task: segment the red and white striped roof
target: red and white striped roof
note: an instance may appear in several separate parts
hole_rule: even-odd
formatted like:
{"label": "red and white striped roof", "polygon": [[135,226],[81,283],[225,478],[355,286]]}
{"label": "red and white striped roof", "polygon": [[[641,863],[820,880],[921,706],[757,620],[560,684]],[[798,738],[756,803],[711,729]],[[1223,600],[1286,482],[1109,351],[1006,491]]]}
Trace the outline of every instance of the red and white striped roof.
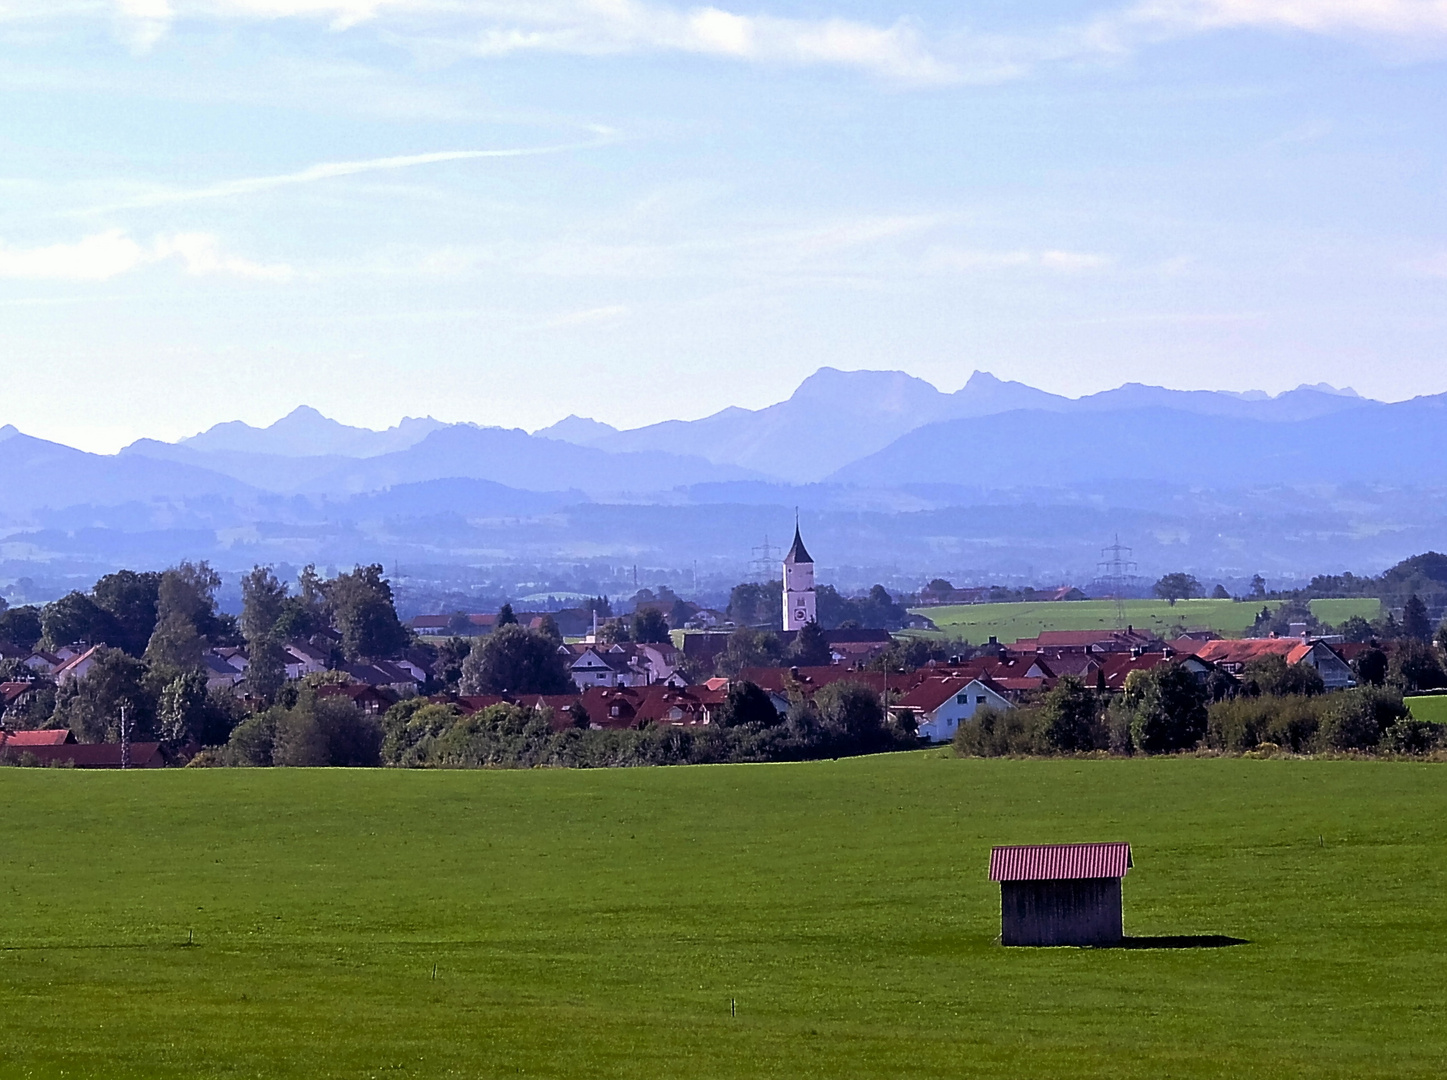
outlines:
{"label": "red and white striped roof", "polygon": [[1129,843],[1077,844],[1016,846],[999,846],[992,849],[990,864],[990,879],[996,881],[1056,880],[1079,879],[1122,878],[1133,864]]}

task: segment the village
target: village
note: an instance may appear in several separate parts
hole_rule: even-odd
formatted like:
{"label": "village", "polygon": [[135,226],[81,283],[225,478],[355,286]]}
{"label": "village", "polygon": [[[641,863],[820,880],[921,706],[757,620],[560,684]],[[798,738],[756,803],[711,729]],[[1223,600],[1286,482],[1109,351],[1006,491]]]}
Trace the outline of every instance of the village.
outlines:
{"label": "village", "polygon": [[[1261,670],[1307,673],[1307,692],[1331,693],[1365,682],[1380,685],[1398,643],[1316,633],[1304,622],[1264,637],[1227,638],[1203,629],[1166,637],[1130,625],[1096,630],[1048,630],[1014,641],[952,642],[858,626],[820,628],[814,563],[798,529],[780,567],[780,631],[718,625],[728,617],[670,597],[637,599],[630,620],[600,614],[601,603],[572,613],[516,613],[506,604],[499,613],[414,617],[392,635],[389,656],[360,655],[326,619],[313,618],[308,635],[261,641],[284,688],[265,688],[247,642],[204,646],[191,684],[229,719],[208,734],[174,721],[167,736],[158,703],[147,706],[103,689],[121,656],[104,641],[26,648],[0,640],[0,659],[10,674],[0,688],[0,756],[12,762],[119,768],[185,764],[241,722],[285,696],[284,686],[309,686],[316,699],[348,704],[359,717],[383,719],[400,705],[404,714],[427,702],[466,718],[504,704],[542,716],[554,732],[709,728],[734,707],[740,687],[763,694],[779,721],[829,687],[849,687],[878,701],[879,719],[913,745],[952,742],[982,710],[993,716],[1039,705],[1062,687],[1088,689],[1101,711],[1151,673],[1184,671],[1208,702],[1260,693]],[[507,629],[543,653],[546,672],[472,680],[463,672],[468,659]],[[88,695],[93,707],[116,714],[67,725],[62,702]],[[1408,690],[1432,690],[1434,680],[1417,674]]]}

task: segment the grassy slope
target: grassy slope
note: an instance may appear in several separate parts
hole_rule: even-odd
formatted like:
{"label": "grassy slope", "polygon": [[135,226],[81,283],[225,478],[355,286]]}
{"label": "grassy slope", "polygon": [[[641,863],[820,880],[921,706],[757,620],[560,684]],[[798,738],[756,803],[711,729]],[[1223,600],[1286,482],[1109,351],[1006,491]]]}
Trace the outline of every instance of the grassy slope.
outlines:
{"label": "grassy slope", "polygon": [[[125,774],[0,769],[0,809],[7,823],[0,923],[0,1076],[115,1076],[984,1077],[1437,1077],[1447,1056],[1447,909],[1446,775],[1440,767],[1382,763],[1215,760],[963,762],[928,753],[802,765],[537,772],[246,771]],[[1007,950],[997,946],[998,890],[984,876],[991,843],[1130,839],[1137,866],[1125,883],[1129,934],[1231,933],[1252,944],[1218,950]]]}
{"label": "grassy slope", "polygon": [[1405,698],[1413,718],[1417,720],[1443,724],[1447,724],[1447,695],[1424,695]]}
{"label": "grassy slope", "polygon": [[[1034,636],[1042,630],[1090,630],[1116,627],[1119,622],[1114,601],[1079,601],[996,604],[954,605],[913,609],[931,619],[945,634],[979,644],[993,635],[1003,643]],[[1174,607],[1161,600],[1129,600],[1124,607],[1126,624],[1164,634],[1174,626],[1207,627],[1227,636],[1240,636],[1251,626],[1263,603],[1200,599],[1178,602]],[[1319,619],[1335,624],[1356,613],[1372,619],[1380,614],[1380,602],[1374,599],[1312,601],[1312,609]]]}

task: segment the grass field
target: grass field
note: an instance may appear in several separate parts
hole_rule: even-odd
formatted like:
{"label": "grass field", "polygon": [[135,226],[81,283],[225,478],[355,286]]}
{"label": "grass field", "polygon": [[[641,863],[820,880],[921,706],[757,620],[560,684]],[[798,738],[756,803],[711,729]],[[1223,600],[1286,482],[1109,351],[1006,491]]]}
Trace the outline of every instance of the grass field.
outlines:
{"label": "grass field", "polygon": [[[1374,762],[1252,760],[964,761],[929,752],[811,764],[594,771],[458,772],[253,770],[122,773],[0,769],[0,809],[5,822],[0,914],[0,1077],[1001,1077],[1432,1077],[1447,1063],[1447,773],[1440,766]],[[985,877],[991,843],[1129,839],[1137,864],[1124,884],[1129,935],[1231,934],[1250,943],[1222,949],[1015,950],[998,947],[998,891]]]}
{"label": "grass field", "polygon": [[[911,609],[930,618],[944,635],[980,645],[993,636],[1005,643],[1036,636],[1041,630],[1093,630],[1120,626],[1114,601],[1090,600],[1085,601],[955,605]],[[1175,626],[1211,628],[1224,636],[1240,636],[1249,629],[1263,606],[1275,606],[1277,602],[1236,602],[1229,600],[1179,600],[1174,607],[1161,600],[1126,600],[1124,624],[1166,635]],[[1377,599],[1312,600],[1311,609],[1318,618],[1334,625],[1357,613],[1371,620],[1380,614],[1380,603]]]}
{"label": "grass field", "polygon": [[1405,699],[1413,718],[1417,720],[1443,724],[1447,724],[1447,695],[1423,695],[1419,696],[1410,696]]}

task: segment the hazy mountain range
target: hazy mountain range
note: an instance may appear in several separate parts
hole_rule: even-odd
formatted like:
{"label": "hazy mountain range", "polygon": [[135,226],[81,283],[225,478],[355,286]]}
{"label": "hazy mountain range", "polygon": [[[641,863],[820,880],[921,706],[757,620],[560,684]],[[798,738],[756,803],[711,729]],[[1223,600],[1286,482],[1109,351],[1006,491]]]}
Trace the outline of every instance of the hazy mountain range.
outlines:
{"label": "hazy mountain range", "polygon": [[1073,400],[979,372],[953,394],[901,372],[845,372],[824,368],[805,380],[788,400],[757,410],[727,408],[704,418],[622,430],[576,415],[537,432],[408,418],[384,432],[348,427],[304,406],[266,428],[231,421],[172,444],[143,438],[114,455],[90,454],[0,427],[0,468],[7,479],[0,515],[0,582],[35,567],[154,565],[190,555],[240,569],[258,561],[347,561],[387,557],[444,566],[530,562],[543,566],[602,560],[674,568],[701,561],[721,574],[739,574],[765,532],[780,537],[799,506],[819,539],[817,557],[838,567],[891,567],[898,575],[1035,576],[1042,580],[1088,580],[1098,548],[1121,530],[1148,573],[1158,565],[1215,575],[1269,570],[1277,575],[1341,569],[1368,571],[1447,540],[1447,510],[1439,510],[1447,395],[1385,404],[1324,385],[1279,394],[1177,391],[1134,384]]}

